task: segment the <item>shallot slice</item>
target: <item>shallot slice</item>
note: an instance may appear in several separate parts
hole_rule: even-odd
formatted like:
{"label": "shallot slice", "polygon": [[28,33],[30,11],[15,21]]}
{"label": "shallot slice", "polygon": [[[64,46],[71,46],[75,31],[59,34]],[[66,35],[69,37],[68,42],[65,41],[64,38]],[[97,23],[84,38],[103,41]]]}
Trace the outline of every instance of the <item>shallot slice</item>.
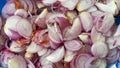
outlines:
{"label": "shallot slice", "polygon": [[13,14],[16,15],[26,18],[28,15],[27,11],[26,11],[23,9],[17,9],[19,10],[15,10],[17,11]]}
{"label": "shallot slice", "polygon": [[64,60],[65,62],[69,62],[72,61],[72,60],[76,54],[76,52],[69,51],[67,50],[65,54]]}
{"label": "shallot slice", "polygon": [[30,37],[32,34],[33,28],[32,30],[32,25],[29,21],[25,19],[21,19],[16,26],[17,28],[18,33],[22,36],[26,38],[30,38]]}
{"label": "shallot slice", "polygon": [[105,4],[98,2],[95,4],[98,8],[99,9],[105,12],[107,12],[111,13],[115,15],[116,14],[118,14],[118,9],[115,3],[115,0],[106,0],[106,4]]}
{"label": "shallot slice", "polygon": [[99,58],[103,58],[107,56],[108,53],[108,49],[107,45],[103,42],[99,42],[99,41],[95,43],[94,43],[91,48],[91,51],[93,55],[99,57]]}
{"label": "shallot slice", "polygon": [[25,50],[24,44],[23,46],[14,41],[13,40],[10,46],[10,50],[14,52],[21,52]]}
{"label": "shallot slice", "polygon": [[79,40],[68,40],[70,41],[65,41],[64,44],[66,49],[72,51],[78,51],[83,45],[81,41]]}
{"label": "shallot slice", "polygon": [[79,12],[80,10],[80,12],[89,8],[94,5],[95,1],[96,0],[80,0],[77,5],[77,7],[76,7]]}
{"label": "shallot slice", "polygon": [[91,33],[91,39],[94,44],[96,42],[99,41],[105,42],[105,36],[104,36],[95,29],[95,27],[93,27]]}
{"label": "shallot slice", "polygon": [[80,15],[79,15],[82,23],[83,29],[87,32],[91,30],[93,26],[93,21],[92,17],[89,12],[81,12]]}
{"label": "shallot slice", "polygon": [[19,55],[15,55],[14,57],[8,60],[8,68],[26,68],[27,66],[25,59],[21,56]]}
{"label": "shallot slice", "polygon": [[66,31],[65,29],[63,33],[64,37],[64,40],[70,40],[76,38],[77,38],[77,36],[81,33],[82,29],[81,23],[79,17],[76,17],[73,22],[73,23],[72,27],[66,29]]}
{"label": "shallot slice", "polygon": [[31,43],[26,50],[26,51],[31,53],[35,53],[43,49],[42,48],[42,47],[33,42],[31,42]]}
{"label": "shallot slice", "polygon": [[46,16],[48,12],[47,8],[43,10],[37,17],[35,21],[35,25],[36,24],[41,28],[46,28],[46,26],[45,19],[46,21],[45,16]]}
{"label": "shallot slice", "polygon": [[65,50],[63,46],[62,46],[57,49],[52,53],[48,56],[47,55],[46,59],[54,63],[59,61],[63,59],[65,52]]}
{"label": "shallot slice", "polygon": [[76,6],[79,0],[64,0],[66,1],[58,0],[61,2],[62,6],[63,6],[69,9],[69,10],[73,10]]}

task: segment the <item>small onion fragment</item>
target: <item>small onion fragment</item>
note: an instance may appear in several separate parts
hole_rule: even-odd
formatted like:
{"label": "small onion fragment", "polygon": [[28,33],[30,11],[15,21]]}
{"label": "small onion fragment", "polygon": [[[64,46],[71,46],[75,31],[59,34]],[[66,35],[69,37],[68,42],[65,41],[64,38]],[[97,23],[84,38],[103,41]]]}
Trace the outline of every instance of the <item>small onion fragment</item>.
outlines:
{"label": "small onion fragment", "polygon": [[74,51],[78,51],[83,45],[81,41],[77,40],[72,40],[64,42],[65,47],[67,50]]}
{"label": "small onion fragment", "polygon": [[62,59],[63,59],[65,52],[64,47],[62,46],[57,49],[52,53],[48,56],[47,55],[46,59],[54,63],[60,61]]}
{"label": "small onion fragment", "polygon": [[97,42],[93,44],[91,48],[91,51],[94,56],[98,56],[99,58],[103,58],[107,56],[108,52],[108,48],[106,44],[103,42]]}

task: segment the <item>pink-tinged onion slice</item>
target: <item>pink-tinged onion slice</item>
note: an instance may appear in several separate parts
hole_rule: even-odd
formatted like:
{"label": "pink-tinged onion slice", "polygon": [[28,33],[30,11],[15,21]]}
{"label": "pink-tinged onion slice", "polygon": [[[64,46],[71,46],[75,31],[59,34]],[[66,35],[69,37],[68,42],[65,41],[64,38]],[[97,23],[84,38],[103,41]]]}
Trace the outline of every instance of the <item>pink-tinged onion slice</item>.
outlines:
{"label": "pink-tinged onion slice", "polygon": [[18,33],[22,36],[26,38],[30,38],[31,35],[33,30],[32,28],[32,24],[27,20],[26,19],[22,19],[17,23],[17,27],[16,25]]}
{"label": "pink-tinged onion slice", "polygon": [[80,15],[79,15],[82,23],[83,29],[87,32],[91,30],[93,26],[93,21],[92,17],[89,12],[81,12]]}
{"label": "pink-tinged onion slice", "polygon": [[42,50],[42,47],[33,42],[31,42],[31,43],[26,50],[27,52],[34,53],[39,52],[37,51]]}
{"label": "pink-tinged onion slice", "polygon": [[52,25],[48,25],[48,30],[49,36],[52,41],[56,43],[61,43],[62,39],[62,35],[59,27],[57,24],[58,23],[54,23],[53,27]]}
{"label": "pink-tinged onion slice", "polygon": [[105,36],[104,36],[99,32],[94,28],[96,27],[93,27],[91,33],[91,39],[93,43],[97,42],[97,41],[101,42],[100,41],[104,42],[105,40]]}
{"label": "pink-tinged onion slice", "polygon": [[5,5],[2,10],[2,16],[5,18],[7,18],[13,15],[14,15],[15,10],[16,12],[15,5],[12,1],[8,1]]}
{"label": "pink-tinged onion slice", "polygon": [[115,48],[110,50],[108,55],[107,58],[106,58],[108,63],[112,64],[116,62],[119,58],[119,54],[120,55],[118,50],[119,49]]}
{"label": "pink-tinged onion slice", "polygon": [[48,49],[47,48],[43,48],[43,49],[38,51],[37,54],[38,52],[38,56],[41,56],[45,54],[46,52],[47,54]]}
{"label": "pink-tinged onion slice", "polygon": [[81,24],[79,17],[76,17],[73,22],[73,23],[72,27],[65,29],[63,33],[64,37],[64,40],[69,40],[79,37],[77,36],[81,33],[82,29]]}
{"label": "pink-tinged onion slice", "polygon": [[114,23],[114,18],[112,14],[110,13],[104,13],[100,15],[99,15],[96,17],[94,22],[96,22],[95,27],[97,30],[103,33],[107,33],[112,27]]}
{"label": "pink-tinged onion slice", "polygon": [[79,35],[79,38],[83,43],[88,44],[92,44],[92,41],[89,33],[83,33]]}
{"label": "pink-tinged onion slice", "polygon": [[20,9],[16,10],[17,11],[13,14],[16,15],[26,18],[28,15],[27,11],[23,9]]}
{"label": "pink-tinged onion slice", "polygon": [[56,0],[44,0],[42,1],[44,5],[51,5],[55,3],[56,2],[58,1]]}
{"label": "pink-tinged onion slice", "polygon": [[54,63],[59,61],[63,59],[65,52],[65,50],[63,46],[60,47],[53,52],[48,56],[46,58],[47,60],[53,62]]}
{"label": "pink-tinged onion slice", "polygon": [[21,45],[14,41],[12,41],[12,43],[10,45],[10,51],[17,52],[23,52],[25,49],[25,47]]}
{"label": "pink-tinged onion slice", "polygon": [[47,64],[49,65],[43,65],[42,68],[53,68],[53,65],[51,64]]}
{"label": "pink-tinged onion slice", "polygon": [[61,2],[61,5],[69,9],[69,10],[73,10],[76,6],[79,0],[63,0],[65,1],[61,0],[57,0]]}
{"label": "pink-tinged onion slice", "polygon": [[75,59],[70,63],[71,67],[69,68],[84,68],[85,63],[87,62],[90,57],[91,59],[91,55],[84,53],[83,54],[79,54],[76,58],[77,59]]}
{"label": "pink-tinged onion slice", "polygon": [[27,65],[25,60],[22,56],[18,55],[15,55],[15,56],[8,60],[8,68],[27,68]]}
{"label": "pink-tinged onion slice", "polygon": [[100,41],[96,42],[92,45],[91,50],[91,51],[94,56],[98,56],[98,57],[102,58],[106,57],[108,53],[108,49],[107,45],[103,42],[98,42]]}
{"label": "pink-tinged onion slice", "polygon": [[45,20],[46,22],[45,16],[46,16],[48,12],[47,8],[45,8],[37,17],[35,20],[35,24],[36,24],[41,28],[46,28],[46,25]]}
{"label": "pink-tinged onion slice", "polygon": [[28,65],[28,68],[35,68],[35,65],[30,61],[32,60],[26,59],[27,64],[28,63],[27,67]]}
{"label": "pink-tinged onion slice", "polygon": [[29,9],[28,8],[28,12],[33,12],[33,5],[31,1],[29,0],[25,0],[26,4],[27,4]]}
{"label": "pink-tinged onion slice", "polygon": [[80,12],[89,8],[94,5],[95,1],[96,0],[80,0],[78,4],[77,3],[77,7],[76,7],[79,12],[80,10]]}
{"label": "pink-tinged onion slice", "polygon": [[69,62],[72,61],[72,60],[76,54],[76,52],[69,51],[67,50],[65,54],[64,60],[65,62]]}
{"label": "pink-tinged onion slice", "polygon": [[65,41],[64,44],[66,49],[72,51],[78,51],[83,45],[81,41],[79,40],[68,40],[70,41]]}
{"label": "pink-tinged onion slice", "polygon": [[52,62],[51,62],[45,58],[50,55],[53,51],[49,49],[47,52],[48,53],[46,53],[42,56],[40,57],[40,61],[41,65],[45,65],[52,64]]}
{"label": "pink-tinged onion slice", "polygon": [[[106,4],[105,4],[98,2],[95,4],[98,9],[105,12],[112,13],[113,15],[118,14],[118,8],[114,0],[106,0]],[[112,9],[112,10],[111,11],[111,9]]]}
{"label": "pink-tinged onion slice", "polygon": [[106,60],[102,59],[97,59],[94,57],[90,58],[87,62],[86,61],[85,68],[106,68],[107,65]]}

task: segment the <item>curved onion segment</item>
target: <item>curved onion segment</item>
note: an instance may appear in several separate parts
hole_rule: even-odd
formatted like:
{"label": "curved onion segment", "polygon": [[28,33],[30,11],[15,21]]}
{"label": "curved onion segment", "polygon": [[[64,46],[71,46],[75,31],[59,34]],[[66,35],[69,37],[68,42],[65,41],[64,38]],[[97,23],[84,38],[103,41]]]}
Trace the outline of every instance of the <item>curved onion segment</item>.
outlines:
{"label": "curved onion segment", "polygon": [[110,12],[108,13],[116,14],[116,11],[118,14],[118,9],[115,3],[115,0],[106,0],[106,4],[105,4],[98,2],[95,4],[98,8],[99,9],[105,12]]}
{"label": "curved onion segment", "polygon": [[40,50],[42,50],[42,47],[33,42],[31,42],[31,43],[28,47],[26,51],[31,53],[35,53],[39,51]]}
{"label": "curved onion segment", "polygon": [[67,50],[65,54],[64,60],[65,62],[69,62],[73,59],[76,54],[76,52],[69,51]]}
{"label": "curved onion segment", "polygon": [[57,0],[43,0],[42,2],[46,5],[50,5],[55,3]]}
{"label": "curved onion segment", "polygon": [[26,11],[23,9],[17,9],[19,10],[15,10],[17,11],[13,14],[16,15],[26,18],[28,15],[27,11]]}
{"label": "curved onion segment", "polygon": [[17,26],[19,20],[21,20],[21,17],[17,16],[13,16],[9,17],[6,21],[6,22],[4,26],[4,31],[9,38],[14,39],[21,37],[20,36],[17,32],[16,26]]}
{"label": "curved onion segment", "polygon": [[76,6],[79,0],[66,0],[62,1],[64,0],[58,0],[61,2],[62,6],[63,6],[69,9],[69,10],[73,10]]}
{"label": "curved onion segment", "polygon": [[8,60],[8,68],[27,68],[27,65],[25,60],[22,56],[16,55],[14,57]]}
{"label": "curved onion segment", "polygon": [[50,39],[54,42],[59,43],[62,41],[62,36],[59,26],[58,27],[57,23],[54,23],[53,27],[52,25],[48,25],[48,30]]}
{"label": "curved onion segment", "polygon": [[85,53],[83,54],[79,54],[76,58],[76,59],[71,62],[71,68],[84,68],[84,66],[87,61],[91,56],[91,55]]}
{"label": "curved onion segment", "polygon": [[14,52],[21,52],[25,50],[25,47],[21,45],[14,41],[13,40],[10,46],[10,50]]}
{"label": "curved onion segment", "polygon": [[108,53],[108,49],[107,45],[103,42],[99,42],[99,41],[95,43],[94,43],[91,48],[91,51],[94,56],[98,56],[98,57],[102,58],[106,57]]}
{"label": "curved onion segment", "polygon": [[100,41],[104,42],[105,41],[105,37],[100,33],[93,27],[91,33],[91,39],[93,43],[98,42],[96,41]]}
{"label": "curved onion segment", "polygon": [[104,13],[100,15],[99,14],[96,18],[96,21],[93,21],[97,23],[96,24],[95,26],[97,30],[103,33],[105,33],[109,31],[113,25],[114,23],[114,18],[112,14],[110,13]]}
{"label": "curved onion segment", "polygon": [[82,42],[78,40],[71,40],[69,41],[65,41],[64,44],[66,49],[72,51],[78,51],[82,46]]}
{"label": "curved onion segment", "polygon": [[93,24],[92,15],[91,17],[90,13],[86,12],[81,12],[79,16],[80,16],[83,28],[86,32],[90,31],[92,28]]}
{"label": "curved onion segment", "polygon": [[94,5],[95,1],[96,0],[80,0],[78,4],[77,3],[77,7],[76,7],[78,11],[82,11],[87,9]]}
{"label": "curved onion segment", "polygon": [[60,47],[57,49],[52,53],[48,56],[47,55],[46,59],[54,63],[59,61],[63,59],[65,52],[65,50],[63,46],[61,47]]}
{"label": "curved onion segment", "polygon": [[17,27],[16,25],[18,33],[22,36],[26,38],[29,38],[31,36],[33,29],[32,31],[32,26],[29,21],[25,19],[21,19],[18,23],[20,24],[17,24]]}
{"label": "curved onion segment", "polygon": [[64,35],[64,40],[70,40],[75,38],[80,34],[82,30],[81,23],[79,17],[78,17],[74,19],[73,24],[71,28],[64,31],[65,32]]}

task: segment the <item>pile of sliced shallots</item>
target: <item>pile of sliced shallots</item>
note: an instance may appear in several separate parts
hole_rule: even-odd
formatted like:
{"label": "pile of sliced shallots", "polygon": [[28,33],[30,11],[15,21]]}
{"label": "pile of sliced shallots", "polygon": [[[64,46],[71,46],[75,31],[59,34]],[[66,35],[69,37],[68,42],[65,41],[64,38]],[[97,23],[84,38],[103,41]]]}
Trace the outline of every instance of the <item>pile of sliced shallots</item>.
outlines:
{"label": "pile of sliced shallots", "polygon": [[1,59],[0,60],[2,68],[105,68],[109,65],[115,64],[116,62],[120,57],[120,25],[116,26],[115,23],[114,16],[118,15],[119,14],[120,6],[120,1],[118,0],[7,0],[7,4],[3,7],[2,14],[0,20],[0,55]]}

